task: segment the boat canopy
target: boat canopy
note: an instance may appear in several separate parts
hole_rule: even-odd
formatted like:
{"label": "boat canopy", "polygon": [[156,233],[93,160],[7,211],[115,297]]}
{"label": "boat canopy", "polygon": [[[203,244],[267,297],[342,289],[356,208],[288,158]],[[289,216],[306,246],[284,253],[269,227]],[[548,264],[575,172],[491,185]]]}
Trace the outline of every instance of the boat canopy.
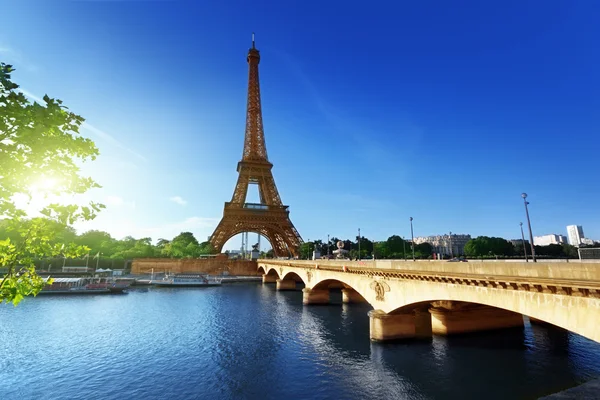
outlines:
{"label": "boat canopy", "polygon": [[[72,278],[60,277],[58,278],[53,278],[53,282],[56,283],[74,283],[79,282],[83,280],[83,278]],[[45,281],[49,280],[47,279],[49,278],[44,278]]]}

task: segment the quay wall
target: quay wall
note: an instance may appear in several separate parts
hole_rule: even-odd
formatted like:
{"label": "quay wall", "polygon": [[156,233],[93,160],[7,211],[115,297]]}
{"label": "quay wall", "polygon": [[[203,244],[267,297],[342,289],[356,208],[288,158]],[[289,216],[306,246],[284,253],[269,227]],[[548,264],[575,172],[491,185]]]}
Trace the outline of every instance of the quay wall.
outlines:
{"label": "quay wall", "polygon": [[150,274],[154,269],[154,273],[161,273],[165,272],[174,273],[192,273],[196,272],[214,275],[221,275],[224,273],[231,275],[258,276],[262,275],[257,270],[257,265],[256,261],[244,260],[230,260],[226,256],[220,257],[219,256],[209,259],[176,259],[154,258],[141,258],[133,260],[131,274]]}

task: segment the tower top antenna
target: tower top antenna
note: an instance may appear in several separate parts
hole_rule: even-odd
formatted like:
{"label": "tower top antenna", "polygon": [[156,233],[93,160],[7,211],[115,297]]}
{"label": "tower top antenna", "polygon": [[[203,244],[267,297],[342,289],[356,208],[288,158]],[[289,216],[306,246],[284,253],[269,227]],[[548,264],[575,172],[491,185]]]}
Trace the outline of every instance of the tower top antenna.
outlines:
{"label": "tower top antenna", "polygon": [[252,47],[254,50],[255,46],[255,34],[253,31],[252,36]]}

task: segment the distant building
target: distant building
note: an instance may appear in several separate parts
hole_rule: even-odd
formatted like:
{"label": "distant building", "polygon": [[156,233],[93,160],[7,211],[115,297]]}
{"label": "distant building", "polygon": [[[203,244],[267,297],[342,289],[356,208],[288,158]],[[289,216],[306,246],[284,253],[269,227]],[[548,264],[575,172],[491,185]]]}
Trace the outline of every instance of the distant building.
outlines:
{"label": "distant building", "polygon": [[569,225],[568,227],[567,225],[567,230],[569,241],[570,244],[574,246],[579,247],[579,245],[583,243],[584,235],[583,231],[582,226],[578,225]]}
{"label": "distant building", "polygon": [[510,239],[512,240],[507,240],[514,246],[523,246],[523,243],[528,246],[529,245],[529,241],[528,240],[518,239]]}
{"label": "distant building", "polygon": [[432,245],[434,253],[439,253],[443,255],[451,255],[455,256],[464,254],[464,246],[471,239],[471,235],[465,234],[448,234],[446,235],[442,235],[419,237],[414,238],[415,244],[428,243]]}
{"label": "distant building", "polygon": [[566,244],[567,242],[567,237],[563,235],[553,234],[548,234],[550,235],[536,236],[534,238],[534,245],[541,246],[546,246],[552,244]]}

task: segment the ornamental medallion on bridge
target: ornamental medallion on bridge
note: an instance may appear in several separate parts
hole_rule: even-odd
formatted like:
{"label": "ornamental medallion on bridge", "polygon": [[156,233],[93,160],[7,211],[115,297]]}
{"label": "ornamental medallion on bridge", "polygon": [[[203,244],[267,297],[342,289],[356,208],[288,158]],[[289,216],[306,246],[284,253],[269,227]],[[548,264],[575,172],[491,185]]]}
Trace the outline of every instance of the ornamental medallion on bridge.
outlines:
{"label": "ornamental medallion on bridge", "polygon": [[374,281],[370,284],[370,288],[374,290],[376,294],[376,300],[379,301],[384,301],[385,299],[384,300],[385,293],[390,291],[390,287],[389,286],[386,282],[382,281]]}
{"label": "ornamental medallion on bridge", "polygon": [[307,271],[307,279],[309,283],[310,283],[310,282],[312,278],[312,273],[311,271]]}
{"label": "ornamental medallion on bridge", "polygon": [[281,267],[279,268],[280,276],[282,279],[283,277],[283,268]]}
{"label": "ornamental medallion on bridge", "polygon": [[[283,205],[271,171],[273,164],[268,160],[263,127],[259,81],[258,66],[260,59],[259,51],[255,47],[253,35],[252,48],[248,52],[247,59],[249,71],[246,124],[244,146],[242,157],[237,166],[238,178],[231,201],[225,203],[223,217],[209,240],[215,251],[220,252],[227,240],[239,233],[246,232],[256,232],[266,237],[271,244],[275,257],[299,257],[299,247],[304,242],[290,220],[288,206]],[[256,184],[258,188],[260,203],[249,203],[246,200],[249,184]]]}

